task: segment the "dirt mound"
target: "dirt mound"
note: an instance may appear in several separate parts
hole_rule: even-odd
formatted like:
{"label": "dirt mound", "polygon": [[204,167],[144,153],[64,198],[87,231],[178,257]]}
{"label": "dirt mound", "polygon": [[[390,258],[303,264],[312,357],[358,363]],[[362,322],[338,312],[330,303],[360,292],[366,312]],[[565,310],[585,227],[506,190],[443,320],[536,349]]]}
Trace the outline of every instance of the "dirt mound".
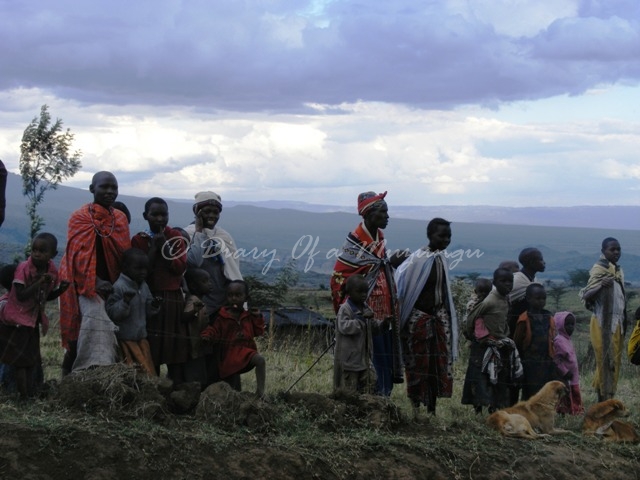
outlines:
{"label": "dirt mound", "polygon": [[112,417],[142,417],[150,419],[162,419],[173,414],[178,415],[195,413],[196,417],[218,426],[226,427],[241,426],[257,431],[276,430],[288,422],[292,411],[308,418],[325,431],[334,431],[344,428],[392,428],[406,421],[396,405],[382,397],[341,393],[330,396],[313,393],[299,393],[279,394],[266,402],[257,398],[252,393],[235,391],[227,383],[221,382],[211,385],[201,394],[198,383],[182,384],[174,389],[170,380],[148,376],[129,366],[120,364],[88,369],[68,375],[48,396],[51,404],[86,413],[106,415]]}
{"label": "dirt mound", "polygon": [[58,387],[51,392],[49,400],[57,405],[88,413],[107,413],[113,416],[155,418],[162,417],[169,412],[167,401],[164,395],[172,390],[171,383],[156,377],[151,377],[129,366],[122,364],[116,364],[107,366],[91,368],[67,375],[60,383]]}
{"label": "dirt mound", "polygon": [[330,397],[315,393],[283,393],[267,402],[259,400],[253,394],[235,391],[223,381],[212,385],[203,392],[196,411],[196,416],[211,423],[229,428],[238,425],[255,430],[270,430],[286,429],[291,417],[307,416],[314,424],[326,431],[336,431],[340,429],[362,427],[371,429],[390,428],[403,423],[407,420],[395,405],[384,398],[368,395],[357,395],[341,394]]}
{"label": "dirt mound", "polygon": [[[580,435],[577,419],[559,419],[574,432],[537,441],[505,439],[487,427],[484,418],[460,411],[453,421],[431,416],[409,421],[394,404],[383,398],[363,395],[300,393],[278,394],[265,403],[248,392],[237,392],[225,383],[214,384],[201,393],[191,384],[175,390],[163,380],[145,376],[126,366],[116,365],[72,374],[53,389],[47,400],[26,404],[10,400],[0,404],[0,425],[4,433],[0,440],[0,478],[78,478],[108,480],[122,478],[150,479],[167,478],[196,480],[215,477],[233,479],[283,478],[361,479],[414,478],[532,479],[585,480],[605,478],[635,478],[640,467],[636,445],[610,444]],[[130,421],[141,416],[153,421]]]}
{"label": "dirt mound", "polygon": [[[223,382],[210,386],[201,394],[195,385],[186,384],[176,389],[164,380],[148,377],[122,364],[75,373],[66,377],[49,395],[46,409],[38,410],[37,406],[7,403],[2,426],[5,435],[0,440],[0,478],[91,478],[103,480],[121,478],[188,478],[192,480],[208,478],[312,478],[343,479],[422,478],[527,479],[550,478],[564,479],[635,478],[640,467],[636,446],[609,444],[581,436],[575,419],[561,419],[573,433],[530,442],[506,439],[488,429],[482,417],[459,413],[453,421],[430,416],[411,422],[395,404],[382,397],[339,393],[330,396],[314,393],[279,393],[264,402],[248,392],[237,392]],[[33,408],[28,424],[19,423],[22,408]],[[130,422],[139,416],[154,420],[150,422]]]}
{"label": "dirt mound", "polygon": [[254,430],[261,430],[272,424],[277,418],[277,412],[274,407],[256,398],[254,394],[246,392],[237,392],[225,382],[219,382],[209,386],[202,394],[196,410],[196,417],[228,428],[238,425],[248,427]]}
{"label": "dirt mound", "polygon": [[357,427],[364,427],[373,429],[390,428],[406,423],[407,419],[400,411],[397,406],[384,397],[369,395],[360,395],[343,392],[338,392],[329,397],[315,393],[291,393],[282,395],[283,401],[297,408],[301,408],[323,427],[336,430],[342,427],[352,428]]}

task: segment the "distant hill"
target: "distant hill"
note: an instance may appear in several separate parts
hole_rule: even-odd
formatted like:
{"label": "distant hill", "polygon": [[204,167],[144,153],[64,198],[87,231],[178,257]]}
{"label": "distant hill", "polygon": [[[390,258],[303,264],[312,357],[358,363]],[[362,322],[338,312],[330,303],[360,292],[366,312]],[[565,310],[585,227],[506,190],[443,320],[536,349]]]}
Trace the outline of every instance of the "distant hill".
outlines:
{"label": "distant hill", "polygon": [[[395,218],[424,220],[439,216],[455,222],[518,225],[575,227],[580,228],[597,228],[623,230],[640,230],[640,206],[583,206],[561,207],[525,207],[436,205],[430,206],[410,206],[394,205],[390,198],[389,208],[390,214]],[[228,205],[249,205],[266,208],[284,208],[319,213],[340,212],[355,213],[355,206],[340,206],[311,204],[303,202],[277,201],[231,202]]]}
{"label": "distant hill", "polygon": [[[542,279],[560,279],[566,276],[567,271],[579,268],[590,268],[598,257],[601,240],[607,236],[617,236],[623,247],[622,263],[628,281],[640,282],[640,232],[610,218],[610,223],[620,226],[603,228],[575,228],[567,218],[564,226],[509,225],[490,220],[491,212],[500,207],[436,207],[394,207],[390,205],[391,220],[386,230],[389,249],[418,248],[426,242],[425,230],[427,218],[441,216],[453,221],[452,261],[461,258],[454,270],[455,276],[475,272],[488,276],[501,260],[516,259],[521,248],[534,245],[543,251],[548,268]],[[313,281],[317,283],[330,272],[335,261],[335,254],[348,232],[361,220],[355,213],[308,211],[314,208],[337,208],[295,203],[299,208],[283,208],[286,203],[258,202],[260,206],[241,204],[229,201],[224,204],[220,225],[232,234],[245,255],[246,271],[259,272],[266,267],[276,268],[295,256],[299,268],[314,272]],[[14,253],[20,251],[27,240],[28,225],[21,188],[20,176],[10,174],[7,195],[7,213],[5,222],[0,229],[0,261],[10,261]],[[88,190],[60,186],[58,190],[48,192],[40,211],[46,222],[43,230],[52,232],[59,238],[61,254],[65,242],[67,219],[72,211],[92,199]],[[191,201],[168,199],[171,225],[184,226],[192,221]],[[119,199],[127,205],[132,214],[131,233],[139,232],[146,227],[142,214],[145,198],[121,195]],[[640,213],[639,207],[574,207],[591,213],[593,222],[597,224],[607,208],[625,210],[636,223]],[[558,222],[567,208],[531,209],[518,209],[521,219],[539,218],[531,212],[549,210],[550,222]],[[419,220],[402,218],[401,209],[422,208],[430,213]],[[460,220],[464,208],[477,213],[474,223]],[[495,217],[506,218],[496,213]]]}

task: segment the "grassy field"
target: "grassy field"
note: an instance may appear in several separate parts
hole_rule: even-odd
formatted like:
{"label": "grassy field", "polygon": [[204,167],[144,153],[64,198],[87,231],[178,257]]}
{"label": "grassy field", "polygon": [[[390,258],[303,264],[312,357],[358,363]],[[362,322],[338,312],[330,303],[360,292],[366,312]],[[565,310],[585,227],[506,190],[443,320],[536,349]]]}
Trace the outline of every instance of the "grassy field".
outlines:
{"label": "grassy field", "polygon": [[[258,340],[259,347],[268,360],[269,389],[273,391],[285,391],[313,362],[330,342],[330,334],[302,331],[299,335],[282,337],[273,332]],[[590,314],[584,307],[579,299],[577,290],[570,290],[561,298],[558,309],[548,301],[547,308],[552,311],[570,311],[574,313],[578,321],[574,335],[572,339],[581,365],[582,384],[584,393],[588,394],[590,390],[591,377],[594,366],[589,360],[589,339],[588,335]],[[59,379],[61,362],[64,352],[61,347],[57,327],[58,310],[54,303],[48,306],[52,327],[50,333],[41,339],[41,348],[46,380]],[[333,318],[333,312],[329,290],[305,288],[293,288],[288,293],[287,304],[306,307],[317,311],[328,318]],[[296,390],[308,392],[330,393],[332,382],[332,356],[330,351],[321,360],[296,386]],[[456,366],[456,384],[460,389],[466,372],[467,351],[461,344],[461,357]],[[624,360],[622,374],[624,381],[635,382],[638,372],[637,368]],[[466,297],[455,301],[459,306],[465,304],[471,287],[465,283],[459,283],[457,289],[459,296]],[[640,303],[640,296],[635,295],[629,302],[627,310],[630,318],[630,330],[633,325],[633,314]],[[405,396],[402,389],[395,388],[392,399],[400,405],[405,404]],[[640,408],[640,390],[630,387],[628,394],[638,397],[638,405]],[[253,388],[253,375],[245,375],[247,388]],[[460,398],[462,392],[456,392],[453,398]]]}
{"label": "grassy field", "polygon": [[[403,385],[396,386],[390,399],[402,418],[392,429],[363,419],[347,422],[335,413],[336,403],[326,403],[331,394],[333,359],[330,351],[322,355],[331,340],[330,335],[304,330],[294,335],[277,332],[259,339],[259,347],[267,362],[267,391],[271,399],[266,407],[270,420],[266,428],[216,421],[203,421],[190,415],[150,419],[143,416],[123,418],[114,411],[94,412],[71,410],[58,402],[55,395],[63,351],[58,343],[56,307],[51,305],[52,332],[41,340],[46,379],[53,385],[50,396],[25,405],[6,395],[0,405],[0,420],[4,433],[4,446],[11,438],[11,449],[0,449],[0,478],[22,478],[14,473],[31,464],[34,470],[23,478],[190,478],[303,478],[547,478],[605,478],[615,473],[616,478],[628,478],[640,471],[635,445],[610,445],[580,436],[581,417],[558,417],[557,426],[575,433],[538,442],[528,442],[504,439],[486,428],[483,416],[474,414],[471,407],[461,405],[460,400],[468,353],[464,346],[456,365],[453,398],[439,400],[437,417],[429,417],[424,413],[416,422],[411,419],[411,409]],[[591,383],[593,366],[586,361],[588,348],[587,316],[573,291],[561,299],[561,309],[574,310],[579,319],[574,342],[582,368],[582,390],[585,406],[596,402]],[[637,368],[624,359],[618,395],[633,413],[640,411],[640,383]],[[301,302],[330,316],[331,308],[328,290],[293,290],[289,294],[289,302]],[[253,391],[256,383],[252,372],[243,376],[243,390]],[[293,404],[287,398],[287,390],[308,403]],[[311,408],[311,400],[324,406]],[[635,414],[630,420],[636,425],[639,419]]]}

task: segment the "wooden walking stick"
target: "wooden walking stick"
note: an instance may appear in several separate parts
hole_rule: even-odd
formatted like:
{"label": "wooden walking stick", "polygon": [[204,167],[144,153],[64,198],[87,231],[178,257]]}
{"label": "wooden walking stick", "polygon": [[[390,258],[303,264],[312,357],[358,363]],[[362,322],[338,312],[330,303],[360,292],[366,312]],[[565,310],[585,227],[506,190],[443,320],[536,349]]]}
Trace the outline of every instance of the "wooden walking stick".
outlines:
{"label": "wooden walking stick", "polygon": [[614,394],[614,375],[615,367],[611,328],[612,326],[613,300],[614,289],[612,285],[611,287],[603,287],[601,291],[602,299],[602,320],[601,331],[602,339],[601,380],[602,390],[600,393],[603,401],[613,398]]}

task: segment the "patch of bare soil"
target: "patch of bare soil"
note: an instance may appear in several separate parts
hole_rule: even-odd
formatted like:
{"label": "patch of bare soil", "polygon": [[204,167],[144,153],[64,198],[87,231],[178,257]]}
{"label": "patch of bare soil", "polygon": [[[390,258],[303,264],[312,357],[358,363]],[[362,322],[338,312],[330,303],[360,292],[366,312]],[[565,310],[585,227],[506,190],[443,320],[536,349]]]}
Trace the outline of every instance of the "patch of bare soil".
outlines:
{"label": "patch of bare soil", "polygon": [[[297,479],[317,478],[326,479],[441,479],[462,478],[485,479],[578,479],[635,478],[639,476],[638,446],[606,444],[574,434],[536,441],[524,441],[504,439],[484,426],[481,420],[462,418],[449,423],[433,418],[415,422],[407,418],[391,403],[378,397],[339,395],[329,397],[310,393],[281,394],[264,402],[247,393],[234,391],[225,383],[214,384],[201,393],[188,386],[177,390],[161,381],[141,376],[134,371],[117,367],[68,377],[51,391],[39,413],[31,405],[14,405],[15,416],[3,414],[0,441],[0,479],[78,479],[99,480],[122,479]],[[134,428],[138,418],[145,418],[145,428]],[[69,420],[48,421],[48,415]],[[210,436],[201,433],[208,429],[216,433]]]}

